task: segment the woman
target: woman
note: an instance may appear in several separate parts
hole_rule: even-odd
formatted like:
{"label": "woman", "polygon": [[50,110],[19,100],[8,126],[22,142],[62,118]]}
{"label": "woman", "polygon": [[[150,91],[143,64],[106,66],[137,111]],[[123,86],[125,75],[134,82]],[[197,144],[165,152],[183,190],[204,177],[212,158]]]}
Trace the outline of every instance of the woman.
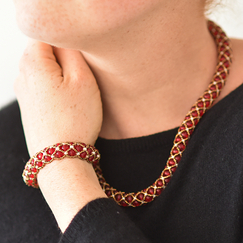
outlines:
{"label": "woman", "polygon": [[[119,191],[137,192],[153,184],[165,166],[177,132],[184,118],[193,105],[208,87],[219,65],[218,52],[213,35],[217,38],[217,33],[209,28],[204,13],[207,2],[203,0],[190,1],[166,0],[143,1],[139,0],[129,1],[51,1],[15,0],[18,23],[23,32],[32,38],[27,47],[20,64],[20,74],[15,85],[27,146],[25,144],[17,103],[12,104],[1,111],[1,191],[1,234],[2,242],[98,242],[242,242],[243,204],[242,150],[243,88],[243,41],[231,39],[234,56],[227,82],[220,95],[199,123],[187,120],[185,130],[189,138],[183,140],[182,148],[176,143],[177,148],[183,152],[179,166],[169,183],[164,180],[171,177],[173,165],[164,176],[161,196],[151,198],[147,190],[140,201],[136,198],[137,204],[146,201],[146,205],[135,207],[120,207],[113,199],[124,204],[121,198],[109,199],[100,186],[92,164],[78,158],[66,157],[60,160],[56,159],[39,170],[37,176],[39,190],[25,186],[20,176],[29,157],[34,155],[48,146],[64,142],[80,142],[96,146],[101,154],[101,166],[105,180]],[[30,170],[38,168],[35,162],[23,175],[30,181]],[[222,67],[227,69],[230,64],[230,55],[223,53],[228,63]],[[195,131],[191,134],[190,122]],[[225,38],[225,49],[229,44]],[[182,153],[177,151],[175,158]],[[220,70],[219,77],[223,76]],[[134,203],[134,198],[129,202]]]}

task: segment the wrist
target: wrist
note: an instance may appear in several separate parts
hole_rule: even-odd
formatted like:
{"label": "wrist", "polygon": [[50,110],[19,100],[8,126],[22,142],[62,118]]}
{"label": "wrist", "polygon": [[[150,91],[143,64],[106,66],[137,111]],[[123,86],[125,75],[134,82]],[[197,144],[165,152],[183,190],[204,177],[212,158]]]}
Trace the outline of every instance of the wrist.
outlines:
{"label": "wrist", "polygon": [[39,186],[42,192],[44,197],[51,209],[57,221],[60,228],[64,232],[75,215],[88,203],[94,200],[99,198],[103,198],[107,197],[100,186],[96,175],[93,169],[92,165],[78,159],[65,158],[65,159],[59,161],[55,161],[42,169],[38,175],[38,180]]}

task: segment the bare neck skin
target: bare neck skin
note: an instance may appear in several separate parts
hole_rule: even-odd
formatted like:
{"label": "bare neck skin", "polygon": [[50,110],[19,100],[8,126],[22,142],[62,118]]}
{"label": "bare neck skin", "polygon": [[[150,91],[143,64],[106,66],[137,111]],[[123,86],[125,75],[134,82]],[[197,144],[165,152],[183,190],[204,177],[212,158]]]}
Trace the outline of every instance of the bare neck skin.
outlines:
{"label": "bare neck skin", "polygon": [[196,1],[184,4],[182,0],[175,6],[170,6],[170,3],[139,20],[113,34],[106,40],[97,45],[97,50],[81,51],[97,79],[101,92],[104,114],[100,137],[111,139],[119,139],[143,136],[171,129],[179,126],[186,114],[207,87],[213,76],[217,61],[217,51],[214,41],[207,28],[207,22],[203,14],[203,7]]}

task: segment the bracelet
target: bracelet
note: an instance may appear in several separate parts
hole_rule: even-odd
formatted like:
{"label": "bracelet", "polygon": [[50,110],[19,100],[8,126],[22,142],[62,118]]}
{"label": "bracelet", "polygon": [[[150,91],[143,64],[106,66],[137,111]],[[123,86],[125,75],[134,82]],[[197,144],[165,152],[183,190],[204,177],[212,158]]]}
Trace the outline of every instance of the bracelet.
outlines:
{"label": "bracelet", "polygon": [[66,157],[73,158],[78,158],[86,161],[93,164],[94,167],[99,161],[100,157],[99,151],[92,145],[87,145],[84,143],[80,143],[66,142],[64,143],[59,143],[52,146],[46,148],[37,153],[32,157],[29,160],[26,164],[25,168],[22,175],[24,181],[26,185],[31,186],[35,188],[39,188],[37,181],[37,175],[40,169],[42,169],[45,165],[50,163],[54,160],[62,159]]}

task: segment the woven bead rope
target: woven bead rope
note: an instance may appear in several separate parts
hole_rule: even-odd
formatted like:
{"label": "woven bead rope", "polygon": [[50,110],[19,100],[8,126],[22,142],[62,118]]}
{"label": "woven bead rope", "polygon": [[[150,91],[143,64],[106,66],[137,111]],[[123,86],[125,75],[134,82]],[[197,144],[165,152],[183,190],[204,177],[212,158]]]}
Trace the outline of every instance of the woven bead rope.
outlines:
{"label": "woven bead rope", "polygon": [[221,90],[225,84],[225,81],[229,73],[229,69],[232,61],[232,51],[230,46],[230,42],[228,38],[221,28],[211,21],[208,21],[208,27],[215,40],[218,50],[218,62],[215,73],[212,80],[207,89],[203,94],[196,102],[186,116],[178,130],[178,132],[174,139],[174,143],[172,148],[166,165],[160,176],[152,185],[141,191],[137,192],[127,193],[119,191],[109,185],[105,180],[102,174],[102,171],[98,163],[94,167],[100,183],[107,196],[114,199],[119,205],[125,207],[129,206],[136,207],[150,202],[160,195],[170,181],[172,176],[176,170],[190,138],[196,126],[201,118],[210,107],[219,95]]}
{"label": "woven bead rope", "polygon": [[52,146],[48,147],[41,151],[35,154],[27,163],[23,172],[22,176],[25,183],[29,186],[36,188],[38,188],[37,177],[39,170],[43,168],[47,164],[51,163],[54,160],[58,160],[62,159],[66,157],[73,158],[77,158],[85,160],[90,163],[92,163],[94,167],[101,157],[97,149],[91,145],[87,145],[83,143],[74,143],[59,143]]}

